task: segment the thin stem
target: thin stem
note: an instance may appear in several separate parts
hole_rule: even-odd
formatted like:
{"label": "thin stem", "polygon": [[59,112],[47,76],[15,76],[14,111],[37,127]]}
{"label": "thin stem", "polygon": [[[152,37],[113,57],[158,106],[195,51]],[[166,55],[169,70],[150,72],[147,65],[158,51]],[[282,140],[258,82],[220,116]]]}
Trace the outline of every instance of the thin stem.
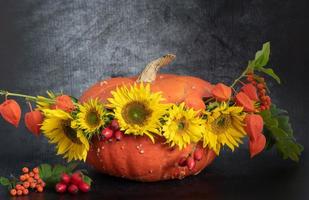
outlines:
{"label": "thin stem", "polygon": [[242,78],[246,76],[247,72],[248,72],[249,66],[248,66],[238,78],[234,80],[234,81],[230,87],[234,88],[234,87]]}

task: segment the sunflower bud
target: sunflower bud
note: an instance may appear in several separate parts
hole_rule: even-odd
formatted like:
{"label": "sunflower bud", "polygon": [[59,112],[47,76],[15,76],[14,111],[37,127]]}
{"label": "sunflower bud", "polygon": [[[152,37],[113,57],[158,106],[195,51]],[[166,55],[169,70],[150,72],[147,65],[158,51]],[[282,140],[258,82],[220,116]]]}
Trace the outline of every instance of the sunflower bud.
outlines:
{"label": "sunflower bud", "polygon": [[260,133],[257,138],[257,139],[253,141],[254,140],[250,140],[249,142],[250,156],[252,158],[261,152],[264,148],[266,143],[266,139],[264,135],[261,133]]}
{"label": "sunflower bud", "polygon": [[250,99],[254,101],[258,101],[259,99],[257,94],[257,90],[255,86],[253,84],[249,83],[250,84],[246,84],[241,88],[241,92],[242,90]]}
{"label": "sunflower bud", "polygon": [[60,109],[67,112],[72,112],[75,108],[75,107],[71,98],[67,95],[62,95],[57,97],[56,96],[56,101],[54,105],[51,107],[54,109]]}
{"label": "sunflower bud", "polygon": [[246,122],[245,130],[247,133],[250,139],[251,140],[256,141],[258,137],[260,133],[261,134],[263,130],[263,119],[260,115],[254,114],[247,114],[245,118],[245,124]]}
{"label": "sunflower bud", "polygon": [[39,135],[40,133],[40,128],[43,121],[43,116],[41,112],[37,110],[36,111],[32,111],[25,114],[25,124],[28,130],[32,133],[36,135]]}
{"label": "sunflower bud", "polygon": [[236,103],[238,106],[242,106],[244,109],[244,111],[250,112],[254,112],[254,110],[255,110],[253,101],[243,92],[239,92],[235,97],[236,101]]}
{"label": "sunflower bud", "polygon": [[213,88],[211,92],[214,98],[219,101],[224,101],[228,100],[231,96],[232,92],[231,88],[221,83],[217,83],[219,84],[216,84]]}
{"label": "sunflower bud", "polygon": [[15,100],[9,99],[2,103],[0,107],[0,113],[4,119],[8,122],[12,124],[16,127],[18,127],[19,122],[21,117],[21,109],[19,105]]}

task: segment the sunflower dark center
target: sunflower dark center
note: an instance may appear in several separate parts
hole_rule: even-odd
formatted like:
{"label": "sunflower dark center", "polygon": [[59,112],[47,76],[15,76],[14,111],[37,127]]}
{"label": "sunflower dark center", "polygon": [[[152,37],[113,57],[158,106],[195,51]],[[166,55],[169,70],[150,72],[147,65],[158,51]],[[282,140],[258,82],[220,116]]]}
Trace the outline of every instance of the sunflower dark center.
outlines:
{"label": "sunflower dark center", "polygon": [[212,124],[212,128],[215,134],[221,134],[223,133],[230,127],[231,123],[231,119],[230,115],[222,115],[216,119]]}
{"label": "sunflower dark center", "polygon": [[97,112],[95,111],[89,111],[91,112],[87,113],[86,117],[86,121],[88,125],[93,126],[97,126],[99,123],[99,116]]}
{"label": "sunflower dark center", "polygon": [[82,144],[78,137],[77,138],[77,133],[72,127],[71,129],[70,122],[71,121],[65,121],[62,126],[62,128],[64,133],[67,137],[68,138],[74,143],[77,144]]}
{"label": "sunflower dark center", "polygon": [[130,124],[140,124],[138,125],[144,124],[151,115],[152,114],[152,110],[148,109],[144,102],[133,101],[135,102],[131,102],[125,105],[123,110],[122,111],[122,115],[125,121]]}
{"label": "sunflower dark center", "polygon": [[183,118],[179,120],[178,123],[178,130],[181,131],[182,131],[187,128],[188,125],[187,124],[185,119]]}

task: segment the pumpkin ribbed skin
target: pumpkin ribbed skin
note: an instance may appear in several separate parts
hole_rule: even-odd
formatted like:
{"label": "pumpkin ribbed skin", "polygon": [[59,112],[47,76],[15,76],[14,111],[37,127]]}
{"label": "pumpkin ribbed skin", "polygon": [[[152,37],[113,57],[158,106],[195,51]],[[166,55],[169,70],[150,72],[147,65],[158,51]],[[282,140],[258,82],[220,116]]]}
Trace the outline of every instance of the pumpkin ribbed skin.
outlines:
{"label": "pumpkin ribbed skin", "polygon": [[[178,162],[181,157],[186,156],[193,151],[193,145],[189,145],[185,149],[181,150],[177,148],[172,148],[164,143],[164,139],[156,136],[156,143],[152,143],[150,139],[146,136],[137,136],[127,135],[120,141],[108,141],[110,142],[98,141],[95,137],[88,153],[87,162],[99,171],[111,175],[139,181],[147,181],[147,182],[179,178],[180,179],[199,172],[212,162],[215,157],[215,152],[205,149],[202,160],[196,162],[195,168],[191,171],[186,167],[182,167],[178,166]],[[199,110],[205,108],[202,98],[210,96],[210,92],[213,86],[209,83],[201,79],[189,76],[181,76],[169,74],[159,74],[156,79],[151,84],[151,90],[154,92],[161,92],[164,98],[166,103],[178,103],[185,102],[187,106]],[[107,98],[111,97],[111,91],[120,86],[134,84],[137,77],[128,77],[126,78],[112,78],[98,83],[89,88],[80,98],[80,102],[84,102],[92,98],[98,98],[103,102],[107,102]],[[196,148],[202,148],[198,144]]]}

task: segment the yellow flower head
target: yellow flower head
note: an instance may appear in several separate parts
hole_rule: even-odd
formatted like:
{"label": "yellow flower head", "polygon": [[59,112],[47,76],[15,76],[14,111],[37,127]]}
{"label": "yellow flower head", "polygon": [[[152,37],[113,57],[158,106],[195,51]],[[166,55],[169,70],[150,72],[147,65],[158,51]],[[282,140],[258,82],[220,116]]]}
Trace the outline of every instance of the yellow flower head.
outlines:
{"label": "yellow flower head", "polygon": [[90,138],[95,134],[98,133],[99,129],[104,125],[107,118],[107,112],[102,103],[97,99],[90,99],[89,101],[80,105],[79,106],[79,111],[77,115],[77,119],[73,122],[73,127],[78,127],[83,130],[87,137]]}
{"label": "yellow flower head", "polygon": [[50,143],[57,144],[57,155],[64,155],[64,158],[68,158],[68,161],[75,160],[81,160],[86,161],[87,153],[89,149],[89,144],[87,138],[83,134],[81,130],[76,130],[71,127],[72,116],[68,113],[61,110],[57,110],[43,109],[43,111],[45,118],[42,124],[41,130],[48,139]]}
{"label": "yellow flower head", "polygon": [[246,134],[244,130],[244,122],[245,114],[241,111],[243,111],[243,107],[233,106],[229,106],[225,103],[221,103],[219,106],[210,112],[206,111],[205,114],[207,118],[206,121],[206,130],[203,136],[203,146],[214,150],[217,155],[219,155],[220,150],[222,146],[227,145],[234,152],[234,148],[239,146],[239,143],[242,143],[241,138],[243,138]]}
{"label": "yellow flower head", "polygon": [[150,89],[150,84],[145,85],[143,84],[136,84],[128,88],[125,86],[118,88],[114,91],[112,91],[112,98],[109,98],[110,105],[109,106],[114,109],[115,117],[119,122],[121,128],[126,134],[141,135],[147,135],[154,142],[153,134],[157,134],[160,135],[160,119],[166,112],[167,105],[161,103],[163,99],[160,93],[152,93]]}
{"label": "yellow flower head", "polygon": [[205,121],[199,117],[197,112],[192,109],[186,109],[184,102],[179,105],[174,105],[169,109],[168,114],[164,119],[166,120],[165,124],[164,124],[162,129],[164,138],[165,137],[167,141],[172,146],[177,145],[181,149],[185,148],[189,144],[193,142],[194,143],[198,142],[201,138],[202,134],[205,130]]}

